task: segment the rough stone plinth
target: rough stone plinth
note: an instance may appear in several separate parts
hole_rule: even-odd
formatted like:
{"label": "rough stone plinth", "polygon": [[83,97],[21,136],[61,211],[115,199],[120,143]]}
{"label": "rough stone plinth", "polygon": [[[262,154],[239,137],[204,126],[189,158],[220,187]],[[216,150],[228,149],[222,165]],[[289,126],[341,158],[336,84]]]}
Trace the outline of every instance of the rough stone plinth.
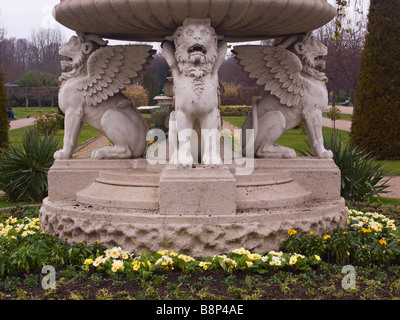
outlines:
{"label": "rough stone plinth", "polygon": [[[72,243],[83,242],[90,243],[97,240],[109,247],[118,245],[137,254],[144,249],[153,251],[163,249],[181,251],[199,257],[224,253],[241,246],[262,252],[278,249],[288,230],[294,228],[301,232],[313,231],[318,235],[346,225],[348,213],[346,209],[344,199],[340,197],[340,172],[333,161],[309,158],[290,159],[256,159],[251,175],[236,175],[237,165],[233,164],[214,169],[201,166],[189,169],[179,169],[165,165],[149,165],[146,159],[126,160],[57,160],[49,172],[49,197],[44,200],[40,213],[41,228],[46,232],[67,239]],[[146,192],[149,187],[153,188],[151,194]],[[129,193],[134,189],[139,193]]]}

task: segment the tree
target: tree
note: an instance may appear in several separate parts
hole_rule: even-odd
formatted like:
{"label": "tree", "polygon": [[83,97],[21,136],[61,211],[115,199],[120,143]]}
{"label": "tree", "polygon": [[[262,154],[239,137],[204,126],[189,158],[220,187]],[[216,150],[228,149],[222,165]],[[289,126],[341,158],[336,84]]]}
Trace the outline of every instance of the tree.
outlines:
{"label": "tree", "polygon": [[50,74],[36,70],[30,70],[21,76],[16,82],[20,87],[42,87],[57,86],[57,79],[55,78]]}
{"label": "tree", "polygon": [[144,72],[142,80],[144,89],[148,92],[148,97],[149,105],[154,105],[157,103],[154,99],[154,97],[158,96],[160,92],[160,86],[158,82],[154,76],[149,72]]}
{"label": "tree", "polygon": [[361,60],[360,74],[356,91],[356,98],[349,144],[360,149],[365,150],[378,159],[400,159],[400,51],[398,47],[400,42],[400,0],[371,0],[368,18],[366,41]]}
{"label": "tree", "polygon": [[8,136],[9,122],[7,106],[7,101],[6,92],[3,85],[3,75],[0,71],[0,148],[4,148],[8,146]]}

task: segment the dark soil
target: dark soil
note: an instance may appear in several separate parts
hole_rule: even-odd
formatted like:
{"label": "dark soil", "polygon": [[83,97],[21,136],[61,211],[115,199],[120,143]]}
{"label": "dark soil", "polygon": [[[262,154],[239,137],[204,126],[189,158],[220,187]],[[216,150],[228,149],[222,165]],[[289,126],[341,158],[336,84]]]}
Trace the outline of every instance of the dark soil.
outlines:
{"label": "dark soil", "polygon": [[57,277],[55,290],[45,290],[41,287],[39,276],[35,286],[27,286],[23,277],[19,277],[19,286],[6,290],[0,286],[0,300],[143,300],[173,300],[223,300],[227,301],[250,300],[378,300],[400,299],[400,279],[386,272],[382,272],[377,276],[376,274],[356,275],[356,287],[352,289],[343,289],[342,280],[345,275],[340,272],[340,268],[336,270],[324,271],[318,270],[303,272],[287,272],[282,271],[267,275],[258,275],[241,272],[230,274],[222,270],[190,273],[174,272],[155,274],[145,281],[140,278],[129,279],[125,276],[112,278],[108,275],[99,273],[86,274],[82,270],[65,277]]}

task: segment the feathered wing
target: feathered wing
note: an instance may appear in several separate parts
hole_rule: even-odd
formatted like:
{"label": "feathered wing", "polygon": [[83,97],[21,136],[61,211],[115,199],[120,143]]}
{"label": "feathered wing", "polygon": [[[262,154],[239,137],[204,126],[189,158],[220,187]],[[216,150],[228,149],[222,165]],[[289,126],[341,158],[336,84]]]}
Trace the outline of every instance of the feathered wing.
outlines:
{"label": "feathered wing", "polygon": [[278,98],[282,104],[289,107],[296,106],[308,87],[309,81],[301,75],[303,67],[300,59],[293,52],[277,46],[265,46],[247,45],[245,46],[238,46],[234,48],[234,52],[239,63],[248,74],[250,78],[256,79],[256,83],[266,91]]}
{"label": "feathered wing", "polygon": [[78,88],[85,97],[88,105],[95,106],[113,96],[121,91],[137,77],[144,66],[151,58],[154,52],[151,46],[135,45],[109,46],[103,47],[95,51],[89,58],[87,64],[87,75],[83,80]]}

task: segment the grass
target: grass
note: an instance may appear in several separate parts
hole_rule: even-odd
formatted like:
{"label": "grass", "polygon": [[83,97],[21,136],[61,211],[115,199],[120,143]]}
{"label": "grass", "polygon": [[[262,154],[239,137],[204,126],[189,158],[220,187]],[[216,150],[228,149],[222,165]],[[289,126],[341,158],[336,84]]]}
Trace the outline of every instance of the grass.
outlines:
{"label": "grass", "polygon": [[36,107],[28,107],[27,109],[24,107],[15,107],[13,108],[12,108],[16,118],[18,119],[30,117],[36,117],[42,114],[42,113],[46,113],[53,109],[53,110],[57,110],[57,108],[43,107],[42,108]]}
{"label": "grass", "polygon": [[[9,131],[9,141],[11,145],[17,146],[21,146],[22,144],[22,140],[25,133],[28,129],[28,127],[25,127],[16,129]],[[82,129],[81,133],[78,140],[78,144],[80,144],[95,136],[100,133],[99,131],[85,124]],[[58,129],[56,135],[60,140],[62,145],[62,143],[64,134],[64,130],[62,129]]]}
{"label": "grass", "polygon": [[[341,120],[351,121],[352,119],[352,114],[349,114],[341,113],[340,117],[340,121]],[[327,117],[326,113],[323,113],[323,116],[326,117]]]}

